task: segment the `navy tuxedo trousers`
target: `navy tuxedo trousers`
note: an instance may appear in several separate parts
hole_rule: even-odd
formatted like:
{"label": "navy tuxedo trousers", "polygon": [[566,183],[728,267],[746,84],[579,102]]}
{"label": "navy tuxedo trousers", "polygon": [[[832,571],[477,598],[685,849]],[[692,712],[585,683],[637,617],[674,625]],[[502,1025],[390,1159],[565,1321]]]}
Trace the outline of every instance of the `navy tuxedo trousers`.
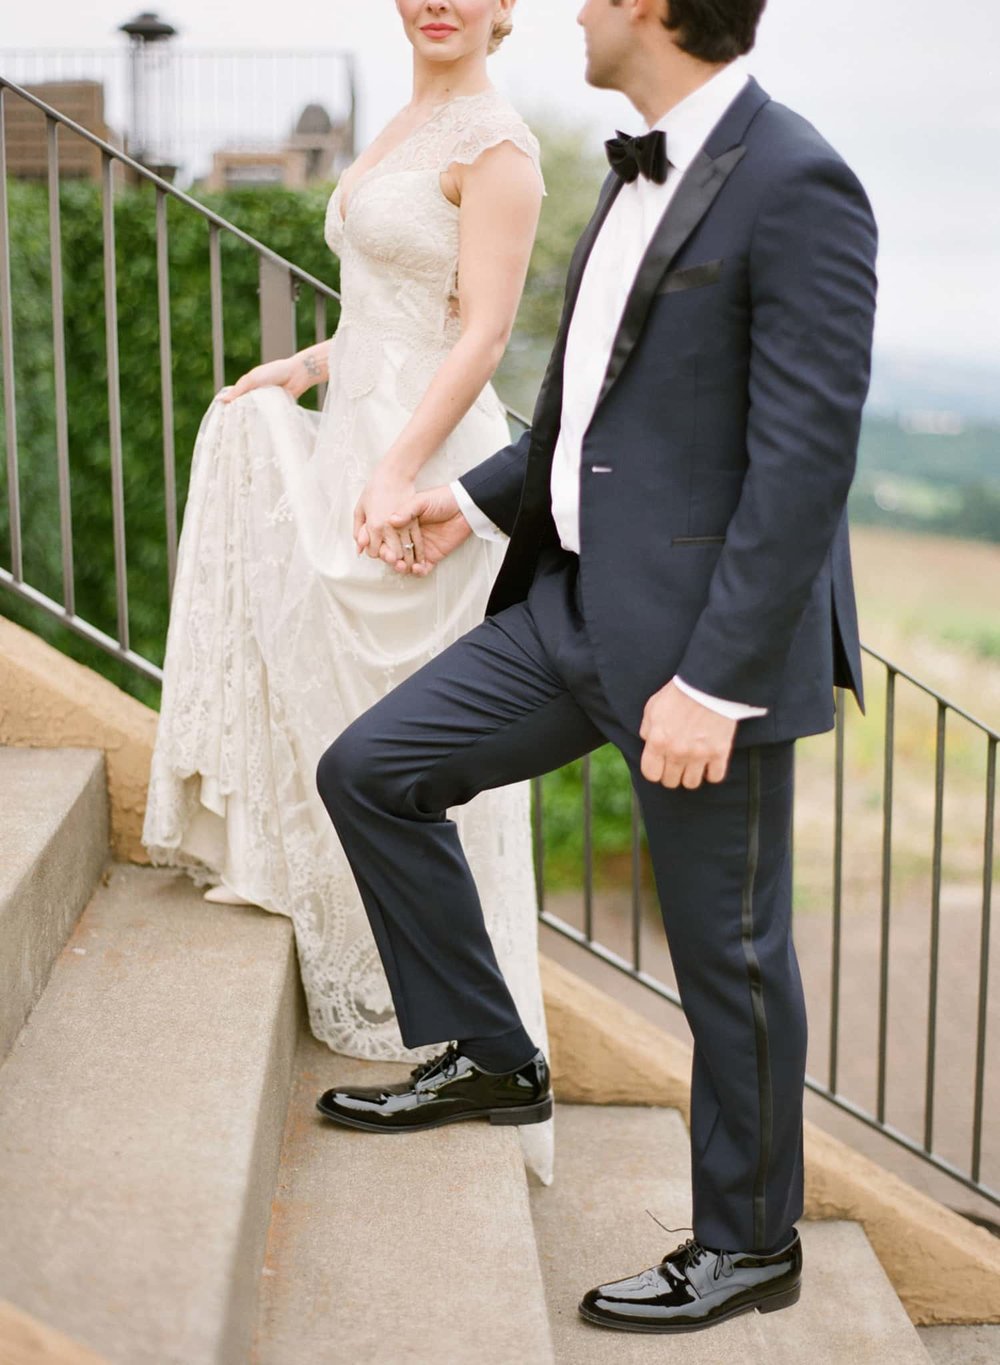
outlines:
{"label": "navy tuxedo trousers", "polygon": [[509,1032],[521,1023],[486,932],[480,900],[448,809],[481,792],[550,771],[610,741],[625,757],[642,807],[666,933],[684,1010],[694,1038],[690,1105],[694,1234],[712,1248],[767,1248],[787,1234],[803,1209],[802,1118],[807,1029],[801,980],[791,932],[791,829],[794,741],[734,749],[725,781],[677,791],[647,781],[639,770],[643,742],[616,720],[601,689],[577,589],[577,557],[557,548],[545,552],[527,599],[492,616],[426,665],[352,724],[324,753],[317,768],[317,787],[352,865],[384,966],[405,1046]]}

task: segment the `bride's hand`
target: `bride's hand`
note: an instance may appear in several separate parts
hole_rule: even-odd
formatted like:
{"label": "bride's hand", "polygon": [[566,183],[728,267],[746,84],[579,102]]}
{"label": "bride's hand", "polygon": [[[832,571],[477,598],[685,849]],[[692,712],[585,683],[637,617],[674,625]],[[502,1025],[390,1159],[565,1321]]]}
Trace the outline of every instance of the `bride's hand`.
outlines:
{"label": "bride's hand", "polygon": [[450,486],[446,485],[421,492],[390,518],[393,525],[404,530],[408,540],[414,542],[415,549],[396,562],[395,567],[398,573],[410,573],[418,577],[426,577],[436,566],[472,535],[471,527],[460,509]]}
{"label": "bride's hand", "polygon": [[383,558],[389,565],[406,558],[401,532],[390,523],[390,516],[398,508],[412,501],[415,493],[414,480],[398,473],[384,462],[375,469],[356,506],[354,513],[353,531],[358,553],[367,553],[370,558]]}
{"label": "bride's hand", "polygon": [[297,399],[312,386],[324,379],[324,365],[320,356],[314,354],[316,348],[308,348],[292,356],[265,363],[255,367],[240,377],[234,385],[221,395],[221,401],[228,403],[254,389],[267,386],[283,388],[293,399]]}

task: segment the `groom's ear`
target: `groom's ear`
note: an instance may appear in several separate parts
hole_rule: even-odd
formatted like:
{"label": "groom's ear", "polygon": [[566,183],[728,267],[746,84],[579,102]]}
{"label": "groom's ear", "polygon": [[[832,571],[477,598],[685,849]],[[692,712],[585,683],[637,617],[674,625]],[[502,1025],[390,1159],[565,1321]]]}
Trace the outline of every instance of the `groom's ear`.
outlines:
{"label": "groom's ear", "polygon": [[652,37],[656,37],[663,47],[667,41],[674,46],[680,47],[681,43],[678,34],[679,21],[675,19],[671,0],[610,0],[611,4],[620,7],[627,7],[631,12],[629,18],[633,23],[643,26],[643,30]]}
{"label": "groom's ear", "polygon": [[666,21],[669,16],[669,0],[611,0],[612,4],[617,6],[626,5],[632,12],[632,18],[638,21],[650,21],[662,23],[666,26]]}

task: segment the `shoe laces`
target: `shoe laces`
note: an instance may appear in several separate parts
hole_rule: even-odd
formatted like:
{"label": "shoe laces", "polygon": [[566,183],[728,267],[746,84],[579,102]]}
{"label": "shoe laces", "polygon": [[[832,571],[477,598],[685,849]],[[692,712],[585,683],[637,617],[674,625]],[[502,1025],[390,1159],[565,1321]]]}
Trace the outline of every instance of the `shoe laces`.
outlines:
{"label": "shoe laces", "polygon": [[426,1077],[438,1068],[442,1068],[446,1077],[452,1076],[456,1073],[459,1051],[455,1043],[449,1043],[445,1051],[412,1069],[410,1073],[412,1079],[418,1081]]}
{"label": "shoe laces", "polygon": [[[706,1256],[715,1255],[715,1262],[713,1268],[713,1279],[732,1276],[734,1269],[732,1259],[729,1253],[724,1250],[713,1251],[694,1237],[685,1240],[682,1245],[662,1258],[661,1264],[676,1272],[674,1277],[681,1279],[688,1268]],[[693,1232],[693,1228],[682,1227],[676,1228],[668,1228],[647,1209],[646,1211],[665,1232],[672,1233],[688,1230]]]}

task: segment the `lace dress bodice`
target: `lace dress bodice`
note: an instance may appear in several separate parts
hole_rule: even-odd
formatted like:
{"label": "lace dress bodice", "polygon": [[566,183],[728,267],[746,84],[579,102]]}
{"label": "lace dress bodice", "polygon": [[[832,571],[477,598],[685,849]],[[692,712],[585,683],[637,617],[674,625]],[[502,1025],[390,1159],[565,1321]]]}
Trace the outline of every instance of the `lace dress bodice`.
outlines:
{"label": "lace dress bodice", "polygon": [[[515,109],[495,89],[439,104],[430,117],[355,182],[345,205],[340,182],[327,203],[325,241],[341,260],[342,315],[330,352],[331,383],[357,399],[374,389],[386,360],[396,373],[398,401],[411,410],[417,406],[443,359],[461,335],[458,289],[460,209],[443,194],[440,175],[454,164],[472,164],[485,150],[508,141],[529,156],[541,176],[539,142]],[[489,385],[478,402],[492,411],[497,404]]]}

